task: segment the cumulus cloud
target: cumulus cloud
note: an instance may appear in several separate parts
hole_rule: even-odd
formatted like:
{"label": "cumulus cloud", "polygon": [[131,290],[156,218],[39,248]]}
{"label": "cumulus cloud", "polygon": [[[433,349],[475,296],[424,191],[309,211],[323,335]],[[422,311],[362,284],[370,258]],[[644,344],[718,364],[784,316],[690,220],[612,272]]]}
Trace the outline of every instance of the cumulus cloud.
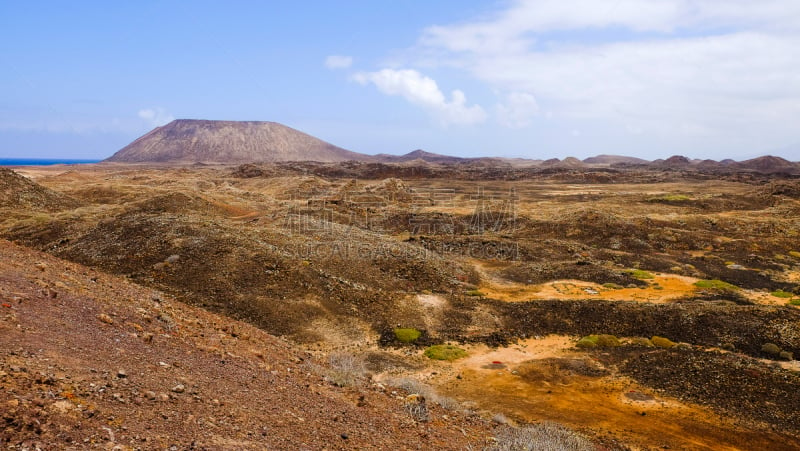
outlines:
{"label": "cumulus cloud", "polygon": [[461,125],[468,125],[483,122],[487,116],[483,108],[478,105],[467,106],[466,95],[461,90],[453,90],[449,101],[439,88],[435,80],[422,74],[415,70],[408,69],[402,70],[385,69],[375,72],[360,72],[353,75],[352,79],[362,85],[373,84],[384,94],[392,96],[401,96],[409,102],[426,110],[444,125],[456,124]]}
{"label": "cumulus cloud", "polygon": [[717,137],[704,142],[723,146],[722,141],[766,146],[800,139],[795,125],[800,117],[800,60],[794,56],[800,44],[800,2],[793,0],[766,0],[758,2],[739,0],[621,0],[610,2],[588,0],[516,0],[506,8],[469,22],[428,27],[420,37],[418,50],[428,64],[435,62],[465,71],[498,92],[536,93],[536,99],[509,95],[494,108],[499,122],[512,126],[526,126],[536,105],[562,119],[591,120],[618,128],[670,136],[675,135]]}
{"label": "cumulus cloud", "polygon": [[176,119],[162,107],[150,108],[142,109],[138,111],[138,117],[146,121],[149,126],[156,127],[164,125]]}
{"label": "cumulus cloud", "polygon": [[335,55],[329,55],[325,60],[324,65],[329,69],[345,69],[351,67],[353,62],[353,58],[349,56]]}

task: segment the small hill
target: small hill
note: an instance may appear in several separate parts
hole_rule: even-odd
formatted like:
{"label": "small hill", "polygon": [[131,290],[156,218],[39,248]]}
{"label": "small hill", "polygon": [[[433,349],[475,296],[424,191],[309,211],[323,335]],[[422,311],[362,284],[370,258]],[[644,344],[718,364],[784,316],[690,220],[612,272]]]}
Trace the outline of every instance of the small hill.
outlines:
{"label": "small hill", "polygon": [[764,156],[740,162],[734,165],[738,168],[766,173],[783,172],[796,172],[800,169],[800,165],[791,162],[782,158],[773,156]]}
{"label": "small hill", "polygon": [[565,167],[576,168],[584,167],[584,163],[580,160],[574,157],[568,157],[561,161],[561,165]]}
{"label": "small hill", "polygon": [[586,164],[599,165],[628,164],[644,164],[649,161],[640,158],[616,155],[601,154],[596,156],[587,158],[582,161]]}
{"label": "small hill", "polygon": [[294,129],[274,122],[194,120],[181,119],[173,121],[148,133],[117,152],[105,161],[127,163],[211,163],[234,164],[257,162],[304,161],[335,162],[353,160],[365,160],[371,158],[366,155],[346,150]]}
{"label": "small hill", "polygon": [[463,158],[433,153],[425,151],[421,149],[418,149],[400,156],[385,154],[381,154],[374,156],[378,161],[386,163],[424,162],[443,164],[452,164],[470,161],[475,159]]}
{"label": "small hill", "polygon": [[36,210],[53,211],[77,207],[80,202],[65,195],[44,187],[21,175],[9,169],[0,168],[0,208],[24,208]]}

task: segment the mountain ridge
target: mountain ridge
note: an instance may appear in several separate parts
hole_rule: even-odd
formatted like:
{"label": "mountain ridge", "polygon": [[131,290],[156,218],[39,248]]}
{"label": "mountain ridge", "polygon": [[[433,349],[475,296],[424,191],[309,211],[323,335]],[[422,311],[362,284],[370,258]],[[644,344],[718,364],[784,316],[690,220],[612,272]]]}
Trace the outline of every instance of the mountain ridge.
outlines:
{"label": "mountain ridge", "polygon": [[800,173],[800,163],[769,155],[738,162],[731,160],[722,161],[693,159],[678,155],[652,161],[628,156],[603,154],[581,160],[573,157],[540,160],[494,157],[463,157],[439,154],[417,149],[403,155],[381,153],[372,155],[348,150],[277,122],[263,121],[241,121],[178,119],[150,131],[129,144],[104,161],[114,163],[195,164],[234,164],[312,161],[326,163],[357,161],[369,163],[424,164],[468,164],[512,166],[539,166],[551,168],[572,169],[597,167],[708,170],[735,170],[767,173],[774,172]]}

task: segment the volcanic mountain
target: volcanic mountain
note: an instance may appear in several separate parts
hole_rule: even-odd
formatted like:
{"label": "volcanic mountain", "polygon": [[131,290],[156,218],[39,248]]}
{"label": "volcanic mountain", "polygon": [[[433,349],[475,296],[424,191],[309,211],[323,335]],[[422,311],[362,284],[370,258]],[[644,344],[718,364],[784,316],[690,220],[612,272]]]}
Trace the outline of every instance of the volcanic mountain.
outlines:
{"label": "volcanic mountain", "polygon": [[272,122],[195,120],[180,119],[155,129],[125,147],[106,160],[110,162],[139,163],[217,163],[234,164],[256,162],[304,161],[335,162],[354,160],[367,160],[368,156],[346,150],[284,125]]}

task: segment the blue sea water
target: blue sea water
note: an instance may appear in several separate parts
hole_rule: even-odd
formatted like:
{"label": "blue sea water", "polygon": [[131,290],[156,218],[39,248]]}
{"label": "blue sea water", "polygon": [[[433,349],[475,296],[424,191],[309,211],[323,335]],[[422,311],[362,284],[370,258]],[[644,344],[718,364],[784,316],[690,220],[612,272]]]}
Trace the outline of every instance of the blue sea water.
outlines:
{"label": "blue sea water", "polygon": [[96,163],[103,160],[75,159],[47,159],[25,158],[0,158],[0,166],[43,166],[61,164],[83,164]]}

